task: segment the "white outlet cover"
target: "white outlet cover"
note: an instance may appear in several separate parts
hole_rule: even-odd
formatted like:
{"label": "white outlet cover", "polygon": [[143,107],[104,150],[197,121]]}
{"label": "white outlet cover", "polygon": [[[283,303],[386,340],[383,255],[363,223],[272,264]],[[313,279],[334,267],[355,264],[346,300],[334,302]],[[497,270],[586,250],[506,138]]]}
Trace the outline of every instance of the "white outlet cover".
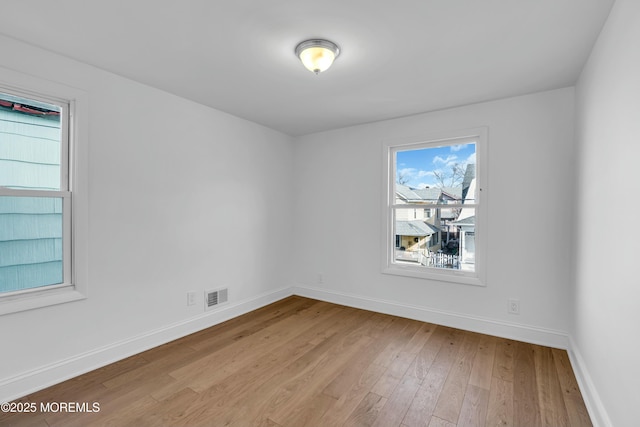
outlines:
{"label": "white outlet cover", "polygon": [[194,291],[187,293],[187,305],[190,306],[195,305],[196,303],[197,293]]}
{"label": "white outlet cover", "polygon": [[519,300],[517,299],[509,299],[508,302],[508,307],[507,309],[509,314],[520,314]]}

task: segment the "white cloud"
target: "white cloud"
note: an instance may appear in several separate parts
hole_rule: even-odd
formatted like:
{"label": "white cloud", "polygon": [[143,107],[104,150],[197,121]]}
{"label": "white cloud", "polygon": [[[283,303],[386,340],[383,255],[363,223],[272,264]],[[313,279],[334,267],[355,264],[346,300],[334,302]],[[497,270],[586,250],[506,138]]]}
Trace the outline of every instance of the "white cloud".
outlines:
{"label": "white cloud", "polygon": [[476,162],[476,153],[472,153],[466,160],[465,163],[468,164],[475,164]]}
{"label": "white cloud", "polygon": [[440,156],[436,156],[432,159],[434,164],[441,163],[449,165],[453,162],[459,158],[455,155],[450,155],[445,158],[444,158]]}
{"label": "white cloud", "polygon": [[421,178],[429,176],[434,176],[433,171],[429,171],[421,170],[419,172],[418,170],[417,177],[420,178]]}
{"label": "white cloud", "polygon": [[396,172],[400,175],[405,176],[412,176],[416,174],[417,170],[414,168],[402,168],[404,169],[400,169]]}

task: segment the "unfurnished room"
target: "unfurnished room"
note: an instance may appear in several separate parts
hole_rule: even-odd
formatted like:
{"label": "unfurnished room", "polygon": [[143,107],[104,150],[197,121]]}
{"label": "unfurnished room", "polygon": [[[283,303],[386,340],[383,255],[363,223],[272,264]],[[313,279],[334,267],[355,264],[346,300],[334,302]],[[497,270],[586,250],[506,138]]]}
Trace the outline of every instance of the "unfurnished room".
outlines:
{"label": "unfurnished room", "polygon": [[640,0],[481,0],[335,1],[250,0],[234,2],[202,0],[28,1],[4,0],[0,12],[0,425],[13,427],[156,426],[322,426],[442,427],[465,426],[575,426],[634,427],[640,424],[640,314],[639,179],[634,176],[640,154]]}

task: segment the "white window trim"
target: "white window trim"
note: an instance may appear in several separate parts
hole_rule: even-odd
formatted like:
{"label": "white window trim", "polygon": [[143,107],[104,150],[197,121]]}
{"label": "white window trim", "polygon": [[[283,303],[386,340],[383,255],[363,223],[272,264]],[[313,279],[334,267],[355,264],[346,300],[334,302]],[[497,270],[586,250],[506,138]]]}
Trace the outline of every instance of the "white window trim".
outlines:
{"label": "white window trim", "polygon": [[[486,175],[487,167],[487,156],[488,128],[480,127],[465,130],[433,133],[417,137],[387,140],[383,141],[382,207],[381,248],[381,259],[382,273],[387,274],[479,286],[486,286],[487,255],[487,200],[488,196]],[[476,257],[475,272],[465,272],[458,270],[452,270],[397,263],[394,260],[394,249],[395,241],[393,219],[393,206],[395,202],[395,181],[396,177],[394,151],[400,148],[408,149],[412,147],[421,148],[427,144],[440,145],[453,144],[455,140],[472,139],[477,140],[476,149],[476,183],[478,191],[478,199],[476,208],[476,224],[475,237]],[[402,207],[411,208],[415,206],[409,204]]]}
{"label": "white window trim", "polygon": [[[18,312],[85,299],[88,294],[88,123],[88,97],[85,91],[62,84],[0,67],[0,86],[8,91],[30,97],[68,104],[69,112],[67,132],[69,138],[68,153],[62,152],[62,159],[68,161],[68,168],[61,165],[67,172],[61,178],[61,189],[66,189],[68,194],[63,200],[63,209],[71,208],[71,215],[66,216],[63,225],[69,232],[70,238],[67,242],[63,241],[64,261],[64,284],[0,294],[0,315]],[[28,191],[26,195],[41,196],[46,194],[36,191]],[[12,192],[6,195],[17,195],[19,192]]]}

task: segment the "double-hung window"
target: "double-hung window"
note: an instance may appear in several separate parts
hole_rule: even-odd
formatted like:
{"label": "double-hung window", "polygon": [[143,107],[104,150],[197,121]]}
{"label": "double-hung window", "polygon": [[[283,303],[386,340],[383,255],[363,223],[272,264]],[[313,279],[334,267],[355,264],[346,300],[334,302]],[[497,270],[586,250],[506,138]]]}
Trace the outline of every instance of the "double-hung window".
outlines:
{"label": "double-hung window", "polygon": [[485,247],[486,237],[486,185],[485,181],[487,132],[485,128],[433,135],[427,137],[383,142],[384,153],[383,252],[383,272],[393,274],[469,284],[483,285],[486,269]]}
{"label": "double-hung window", "polygon": [[83,294],[76,289],[73,276],[73,207],[71,182],[73,113],[74,104],[72,100],[46,95],[19,88],[0,85],[0,314],[34,308],[84,298]]}

